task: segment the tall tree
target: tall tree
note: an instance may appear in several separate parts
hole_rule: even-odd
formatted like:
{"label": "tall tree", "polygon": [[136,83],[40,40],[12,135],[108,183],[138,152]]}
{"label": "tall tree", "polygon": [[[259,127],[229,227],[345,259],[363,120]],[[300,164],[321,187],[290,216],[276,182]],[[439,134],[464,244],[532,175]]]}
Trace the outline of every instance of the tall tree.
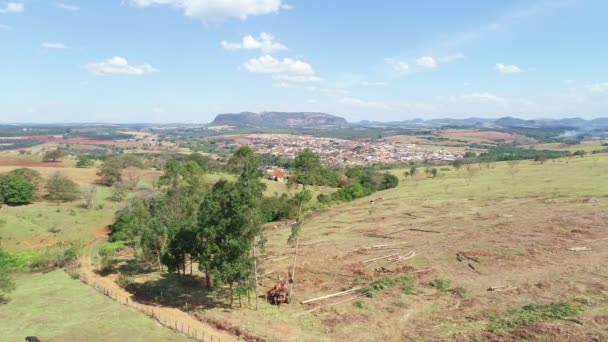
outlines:
{"label": "tall tree", "polygon": [[296,182],[302,184],[304,188],[308,185],[316,186],[322,182],[323,168],[321,165],[319,156],[308,148],[306,148],[299,152],[294,160],[293,173],[292,178],[290,178],[290,182]]}
{"label": "tall tree", "polygon": [[258,309],[258,247],[263,247],[265,241],[262,235],[261,225],[263,221],[261,207],[262,203],[263,193],[266,187],[261,181],[263,174],[260,169],[261,163],[259,156],[249,147],[241,147],[235,153],[229,161],[229,165],[241,174],[236,185],[242,200],[242,209],[245,214],[246,225],[245,229],[251,236],[251,248],[253,264],[253,280],[256,310]]}
{"label": "tall tree", "polygon": [[307,190],[303,190],[292,197],[296,203],[298,209],[296,219],[294,223],[291,228],[291,233],[288,239],[288,243],[292,244],[294,247],[294,254],[291,271],[290,288],[290,295],[293,299],[293,291],[295,276],[296,268],[297,256],[302,225],[303,225],[304,207],[307,203],[311,201],[312,197],[312,193]]}

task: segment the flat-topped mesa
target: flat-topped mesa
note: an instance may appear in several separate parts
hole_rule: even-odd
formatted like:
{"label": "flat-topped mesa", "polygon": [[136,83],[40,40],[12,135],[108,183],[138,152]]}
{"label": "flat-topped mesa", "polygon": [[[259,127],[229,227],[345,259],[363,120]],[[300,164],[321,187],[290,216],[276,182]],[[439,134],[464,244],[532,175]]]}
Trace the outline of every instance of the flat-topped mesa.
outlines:
{"label": "flat-topped mesa", "polygon": [[231,126],[240,128],[247,127],[272,128],[313,128],[320,129],[349,127],[348,123],[344,118],[324,113],[312,112],[265,112],[259,113],[244,112],[236,114],[218,114],[215,119],[209,126]]}

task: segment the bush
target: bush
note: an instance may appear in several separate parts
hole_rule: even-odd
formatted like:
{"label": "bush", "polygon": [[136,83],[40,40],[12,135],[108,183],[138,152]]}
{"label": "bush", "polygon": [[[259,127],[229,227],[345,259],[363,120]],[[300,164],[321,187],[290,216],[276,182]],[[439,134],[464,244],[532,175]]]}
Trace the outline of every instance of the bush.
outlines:
{"label": "bush", "polygon": [[376,281],[361,290],[362,294],[368,297],[374,297],[379,294],[393,287],[398,285],[402,291],[403,291],[407,294],[413,294],[415,287],[415,278],[411,275],[403,275],[397,278],[384,278]]}
{"label": "bush", "polygon": [[117,241],[113,242],[109,242],[102,245],[99,250],[98,254],[103,257],[114,256],[120,252],[126,246],[124,241]]}
{"label": "bush", "polygon": [[330,195],[324,194],[320,194],[317,196],[317,200],[320,204],[327,205],[331,205],[332,201],[332,197]]}
{"label": "bush", "polygon": [[286,193],[279,196],[275,194],[275,196],[269,197],[264,197],[261,204],[262,214],[263,218],[265,222],[273,222],[296,217],[297,208],[290,197]]}
{"label": "bush", "polygon": [[450,287],[450,281],[446,279],[436,279],[432,281],[431,282],[431,286],[441,291],[447,291]]}
{"label": "bush", "polygon": [[47,181],[46,187],[47,191],[47,198],[52,201],[57,202],[63,202],[76,200],[80,195],[80,189],[78,185],[74,182],[59,173],[54,173]]}
{"label": "bush", "polygon": [[4,175],[0,177],[0,204],[5,203],[11,205],[21,205],[33,202],[34,198],[34,186],[26,179],[14,176]]}

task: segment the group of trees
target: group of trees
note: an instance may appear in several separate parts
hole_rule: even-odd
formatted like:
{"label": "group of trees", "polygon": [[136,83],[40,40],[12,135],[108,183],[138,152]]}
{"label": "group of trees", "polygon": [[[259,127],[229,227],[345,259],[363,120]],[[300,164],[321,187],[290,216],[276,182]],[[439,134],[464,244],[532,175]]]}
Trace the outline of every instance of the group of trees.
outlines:
{"label": "group of trees", "polygon": [[80,195],[80,190],[78,185],[66,177],[59,173],[54,173],[48,178],[44,184],[45,194],[42,190],[43,177],[37,171],[26,168],[20,168],[0,175],[0,207],[2,204],[13,205],[23,205],[31,203],[43,195],[43,197],[51,201],[56,202],[72,201],[78,199]]}
{"label": "group of trees", "polygon": [[[390,173],[382,173],[372,168],[349,169],[341,177],[334,171],[322,166],[318,156],[308,149],[301,151],[293,161],[290,173],[289,185],[301,184],[301,190],[292,195],[286,194],[264,197],[264,186],[261,160],[251,148],[244,147],[237,150],[225,166],[236,174],[236,180],[220,180],[210,187],[206,186],[204,169],[199,158],[182,158],[166,162],[163,175],[159,179],[157,192],[146,196],[132,198],[125,207],[117,212],[112,229],[111,242],[120,242],[135,248],[139,257],[146,261],[156,263],[159,269],[179,274],[191,273],[193,264],[197,264],[200,270],[205,273],[208,288],[226,285],[231,304],[235,293],[242,294],[256,286],[258,254],[264,243],[261,226],[266,222],[288,218],[296,219],[288,242],[297,248],[307,206],[312,200],[311,187],[330,184],[339,184],[342,188],[329,196],[325,204],[336,201],[347,201],[398,186],[398,178]],[[117,174],[105,172],[103,166],[101,172],[104,176]],[[295,257],[292,272],[295,272]],[[116,161],[110,161],[122,165]]]}
{"label": "group of trees", "polygon": [[137,156],[130,154],[123,154],[121,155],[113,156],[106,158],[104,162],[101,166],[97,174],[101,177],[100,181],[102,185],[111,186],[122,181],[123,179],[123,171],[128,168],[143,169],[144,165],[143,161]]}
{"label": "group of trees", "polygon": [[55,149],[55,150],[48,151],[43,155],[43,159],[41,159],[45,162],[56,162],[60,159],[64,157],[66,154],[63,150],[59,149]]}
{"label": "group of trees", "polygon": [[363,197],[371,195],[375,192],[389,189],[397,187],[399,183],[398,177],[388,172],[382,173],[372,168],[354,168],[348,170],[345,174],[346,180],[342,188],[333,193],[331,196],[327,195],[319,195],[318,198],[319,202],[324,203],[336,201],[348,202]]}
{"label": "group of trees", "polygon": [[260,209],[264,186],[261,181],[262,175],[258,158],[250,148],[241,148],[234,155],[228,164],[240,174],[236,181],[219,180],[210,190],[204,184],[204,171],[196,161],[167,161],[164,174],[159,180],[160,193],[144,198],[135,198],[130,201],[128,206],[118,212],[112,228],[111,240],[116,241],[122,240],[137,248],[144,259],[156,262],[160,268],[167,267],[168,271],[183,274],[187,273],[187,263],[196,261],[201,269],[207,276],[207,285],[211,287],[226,284],[230,290],[230,301],[234,289],[251,287],[255,284],[253,273],[255,264],[254,247],[260,241],[262,218]]}

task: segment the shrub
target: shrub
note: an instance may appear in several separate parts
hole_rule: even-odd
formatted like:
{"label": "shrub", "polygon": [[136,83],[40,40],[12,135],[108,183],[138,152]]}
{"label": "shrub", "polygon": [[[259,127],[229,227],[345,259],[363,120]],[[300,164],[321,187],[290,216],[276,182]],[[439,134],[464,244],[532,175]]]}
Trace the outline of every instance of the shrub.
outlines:
{"label": "shrub", "polygon": [[125,248],[125,242],[123,241],[116,241],[114,242],[109,242],[102,245],[99,250],[99,255],[103,257],[114,256],[123,249]]}
{"label": "shrub", "polygon": [[431,286],[441,291],[447,291],[450,287],[450,281],[446,279],[441,279],[439,278],[432,281],[431,282]]}
{"label": "shrub", "polygon": [[74,182],[59,173],[54,173],[47,181],[46,188],[48,193],[47,196],[48,199],[55,202],[59,202],[72,201],[77,199],[80,195],[80,190],[78,185]]}
{"label": "shrub", "polygon": [[34,187],[28,180],[19,177],[5,175],[0,178],[0,204],[5,203],[11,205],[19,205],[31,203],[34,199]]}
{"label": "shrub", "polygon": [[361,290],[362,294],[368,297],[374,297],[379,294],[393,287],[398,285],[402,291],[408,294],[412,294],[414,292],[415,284],[415,278],[411,275],[403,275],[397,278],[384,278],[376,281]]}
{"label": "shrub", "polygon": [[317,196],[317,200],[320,204],[329,205],[332,203],[332,198],[330,195],[324,194],[320,194]]}

